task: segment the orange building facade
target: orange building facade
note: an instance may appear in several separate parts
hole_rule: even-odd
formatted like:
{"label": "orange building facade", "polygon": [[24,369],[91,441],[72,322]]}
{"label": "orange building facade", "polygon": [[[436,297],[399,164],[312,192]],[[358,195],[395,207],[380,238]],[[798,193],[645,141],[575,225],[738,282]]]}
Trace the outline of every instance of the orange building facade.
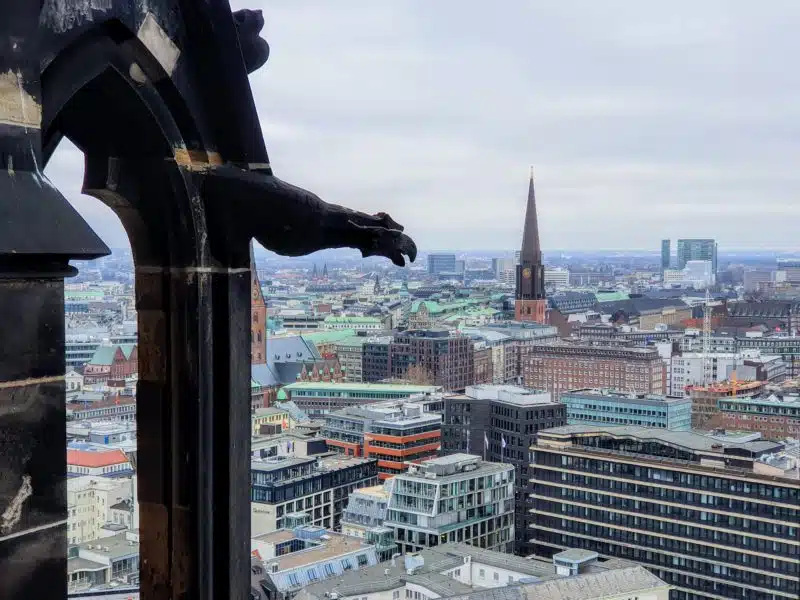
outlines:
{"label": "orange building facade", "polygon": [[441,444],[441,415],[424,412],[421,405],[413,403],[383,403],[366,407],[350,407],[325,415],[326,424],[323,434],[327,441],[329,449],[351,456],[377,458],[378,476],[382,481],[408,470],[408,466],[439,455]]}

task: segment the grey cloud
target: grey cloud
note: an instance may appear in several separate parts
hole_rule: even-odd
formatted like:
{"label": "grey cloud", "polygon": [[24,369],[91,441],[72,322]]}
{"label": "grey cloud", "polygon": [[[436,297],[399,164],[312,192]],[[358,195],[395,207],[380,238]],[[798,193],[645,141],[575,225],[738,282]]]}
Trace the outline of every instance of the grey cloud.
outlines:
{"label": "grey cloud", "polygon": [[[800,113],[800,73],[792,67],[799,53],[800,2],[775,0],[765,4],[736,0],[675,1],[670,3],[578,0],[485,3],[467,0],[373,2],[369,0],[283,0],[266,3],[233,1],[234,7],[264,8],[271,53],[270,62],[250,78],[273,165],[278,176],[316,191],[327,200],[370,211],[387,210],[415,236],[422,249],[474,247],[512,249],[519,243],[528,165],[534,162],[544,248],[656,248],[661,236],[715,236],[727,248],[768,246],[800,250],[796,235]],[[121,228],[95,200],[73,200],[94,226],[119,236]],[[62,152],[49,168],[75,198],[80,181],[75,161]]]}

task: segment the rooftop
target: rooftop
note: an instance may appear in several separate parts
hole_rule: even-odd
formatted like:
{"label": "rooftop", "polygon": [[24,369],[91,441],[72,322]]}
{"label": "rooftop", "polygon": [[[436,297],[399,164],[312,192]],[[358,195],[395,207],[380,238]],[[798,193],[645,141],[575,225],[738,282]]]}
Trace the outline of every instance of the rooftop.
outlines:
{"label": "rooftop", "polygon": [[93,448],[84,450],[67,449],[67,464],[70,465],[91,468],[98,468],[130,462],[128,458],[122,450],[106,450]]}
{"label": "rooftop", "polygon": [[595,425],[569,425],[548,429],[539,433],[540,436],[585,435],[607,435],[613,437],[628,437],[643,440],[662,442],[667,445],[680,447],[691,451],[714,452],[722,453],[723,448],[740,448],[759,453],[781,447],[779,443],[760,441],[740,443],[725,442],[710,436],[688,431],[673,431],[656,428],[622,425],[611,425],[607,426]]}
{"label": "rooftop", "polygon": [[[268,573],[271,569],[271,565],[277,565],[278,572],[297,568],[329,560],[343,555],[353,553],[373,547],[360,538],[354,537],[328,531],[324,536],[328,539],[320,538],[320,544],[297,552],[293,552],[277,557],[264,560]],[[283,541],[296,537],[293,532],[289,531],[290,537]],[[268,536],[273,534],[264,534]]]}
{"label": "rooftop", "polygon": [[349,383],[345,382],[341,383],[315,382],[297,382],[285,386],[284,389],[294,392],[299,390],[320,391],[335,391],[345,393],[362,393],[373,392],[377,394],[384,393],[389,393],[406,392],[410,394],[428,393],[432,393],[440,389],[440,386],[428,385],[396,384],[366,383]]}

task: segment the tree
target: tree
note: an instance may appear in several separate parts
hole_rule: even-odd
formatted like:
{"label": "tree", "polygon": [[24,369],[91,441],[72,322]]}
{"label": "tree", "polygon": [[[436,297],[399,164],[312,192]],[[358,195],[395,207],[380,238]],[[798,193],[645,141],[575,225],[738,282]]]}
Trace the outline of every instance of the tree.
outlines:
{"label": "tree", "polygon": [[410,365],[407,369],[403,379],[411,384],[422,385],[434,385],[434,378],[428,369],[420,365]]}

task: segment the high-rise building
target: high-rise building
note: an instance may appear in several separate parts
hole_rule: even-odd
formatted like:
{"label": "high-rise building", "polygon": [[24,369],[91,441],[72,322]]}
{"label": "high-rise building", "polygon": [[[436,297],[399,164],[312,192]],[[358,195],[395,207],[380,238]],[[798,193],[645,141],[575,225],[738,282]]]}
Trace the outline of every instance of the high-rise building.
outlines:
{"label": "high-rise building", "polygon": [[712,265],[712,273],[716,274],[718,269],[717,252],[717,245],[714,239],[678,239],[677,244],[677,269],[682,270],[688,261],[711,261]]}
{"label": "high-rise building", "polygon": [[540,432],[532,453],[532,492],[535,499],[531,532],[537,555],[548,556],[570,547],[596,552],[602,557],[635,560],[674,587],[670,597],[675,600],[726,599],[796,599],[800,590],[800,562],[797,557],[800,528],[800,481],[797,477],[797,458],[781,453],[784,445],[760,440],[742,442],[688,432],[619,425],[599,426],[570,425]]}
{"label": "high-rise building", "polygon": [[395,537],[400,553],[411,553],[449,542],[461,542],[491,550],[510,553],[513,547],[514,535],[514,469],[513,465],[481,461],[478,455],[454,454],[424,461],[418,466],[414,466],[406,473],[395,476],[385,526],[395,530]]}
{"label": "high-rise building", "polygon": [[529,556],[532,552],[529,527],[531,503],[528,486],[529,478],[529,448],[533,445],[538,431],[566,424],[566,406],[553,401],[549,393],[508,385],[478,385],[468,387],[464,393],[444,396],[444,420],[442,426],[442,454],[466,453],[483,456],[485,460],[513,465],[517,482],[514,495],[515,507],[515,530],[514,553],[521,556]]}
{"label": "high-rise building", "polygon": [[440,253],[428,254],[428,275],[437,275],[441,273],[456,273],[456,259],[455,254]]}
{"label": "high-rise building", "polygon": [[531,169],[522,244],[520,255],[520,263],[516,267],[515,321],[532,321],[544,324],[546,316],[546,297],[545,292],[544,269],[539,237],[533,174]]}
{"label": "high-rise building", "polygon": [[661,263],[662,271],[670,269],[671,257],[671,243],[670,239],[664,239],[661,243]]}

